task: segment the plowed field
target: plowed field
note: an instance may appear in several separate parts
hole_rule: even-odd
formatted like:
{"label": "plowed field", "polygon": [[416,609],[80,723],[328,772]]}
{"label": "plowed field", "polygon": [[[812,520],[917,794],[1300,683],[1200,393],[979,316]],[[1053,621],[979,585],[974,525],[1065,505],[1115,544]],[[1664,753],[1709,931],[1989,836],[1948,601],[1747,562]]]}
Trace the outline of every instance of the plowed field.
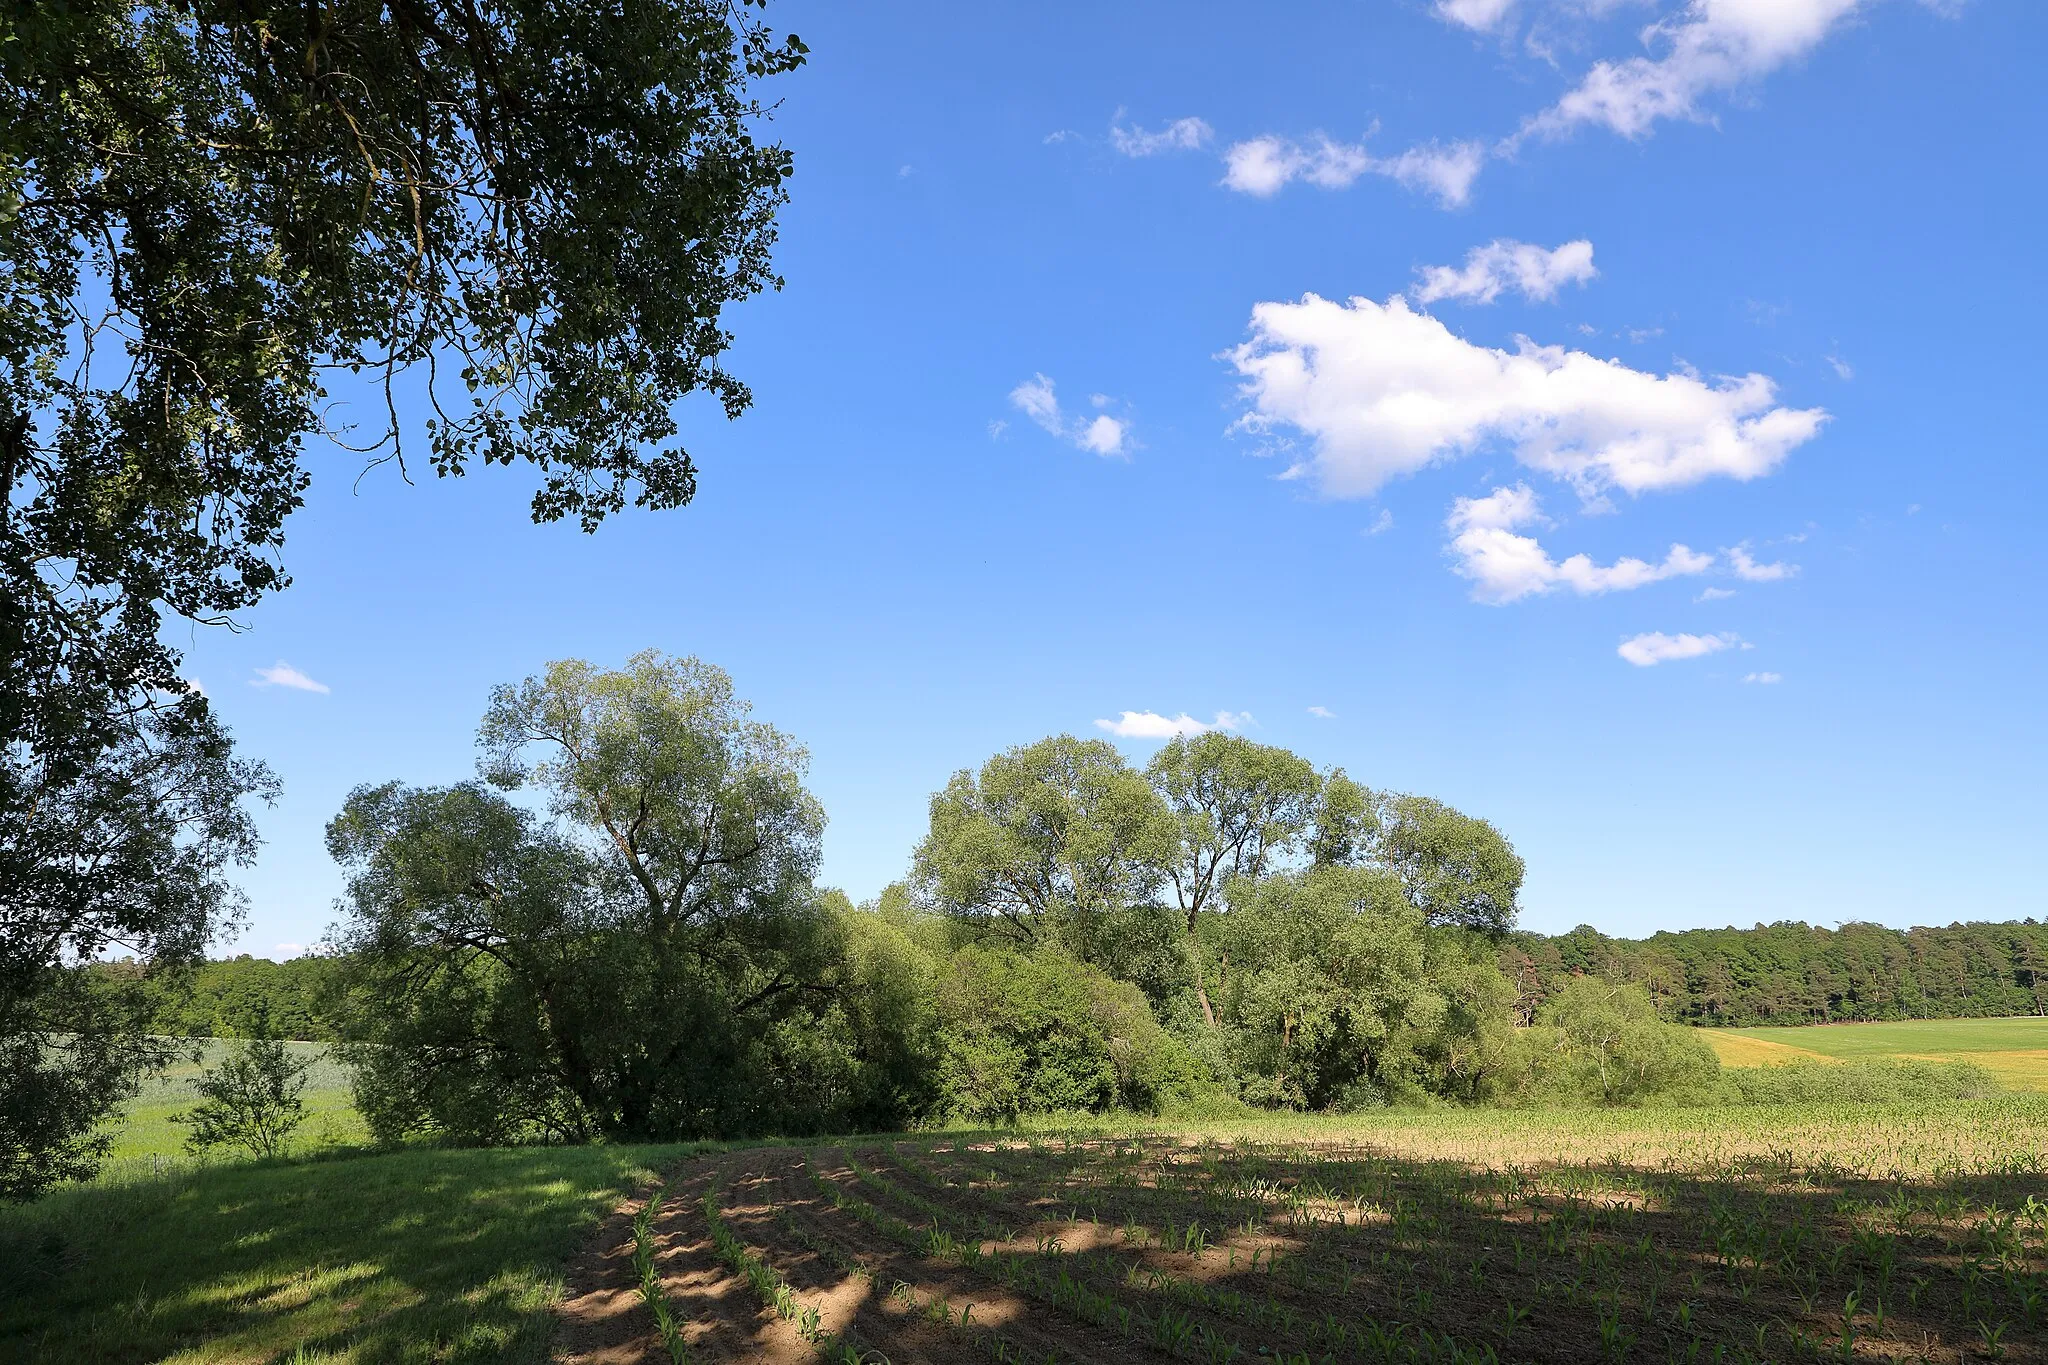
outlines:
{"label": "plowed field", "polygon": [[[653,1227],[655,1271],[689,1361],[1047,1362],[1234,1361],[1519,1361],[2048,1360],[2048,1182],[2036,1171],[1884,1179],[1780,1154],[1697,1170],[1602,1161],[1493,1167],[1404,1156],[1363,1144],[1229,1143],[1167,1138],[983,1142],[937,1139],[743,1150],[699,1159],[675,1172]],[[639,1284],[628,1208],[573,1270],[559,1343],[561,1358],[587,1365],[669,1361]]]}

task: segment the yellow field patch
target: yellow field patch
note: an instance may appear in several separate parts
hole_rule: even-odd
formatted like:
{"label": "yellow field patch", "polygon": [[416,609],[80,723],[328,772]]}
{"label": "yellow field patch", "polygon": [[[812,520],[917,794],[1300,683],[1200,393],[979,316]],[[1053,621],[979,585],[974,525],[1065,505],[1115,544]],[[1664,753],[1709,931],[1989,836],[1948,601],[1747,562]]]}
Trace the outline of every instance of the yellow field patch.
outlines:
{"label": "yellow field patch", "polygon": [[1713,1048],[1723,1065],[1731,1067],[1754,1067],[1802,1061],[1836,1062],[1840,1060],[1803,1048],[1714,1029],[1697,1030]]}

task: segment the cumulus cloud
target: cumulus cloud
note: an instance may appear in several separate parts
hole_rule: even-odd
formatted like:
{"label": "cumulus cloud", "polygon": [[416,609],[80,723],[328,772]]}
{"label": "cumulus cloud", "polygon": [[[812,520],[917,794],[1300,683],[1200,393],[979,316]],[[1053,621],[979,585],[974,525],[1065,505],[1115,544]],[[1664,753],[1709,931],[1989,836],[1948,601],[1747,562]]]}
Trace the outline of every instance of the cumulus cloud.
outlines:
{"label": "cumulus cloud", "polygon": [[1438,16],[1448,22],[1479,32],[1489,32],[1499,28],[1514,8],[1517,0],[1437,0],[1434,9]]}
{"label": "cumulus cloud", "polygon": [[1561,136],[1585,125],[1600,125],[1630,139],[1646,136],[1660,120],[1705,118],[1702,103],[1709,95],[1747,86],[1809,53],[1862,4],[1862,0],[1690,0],[1683,10],[1643,31],[1644,42],[1661,55],[1597,62],[1579,84],[1549,109],[1528,120],[1513,142],[1530,135]]}
{"label": "cumulus cloud", "polygon": [[1772,472],[1794,448],[1816,435],[1827,413],[1777,406],[1775,383],[1762,374],[1708,380],[1692,373],[1653,374],[1560,346],[1541,346],[1523,337],[1513,352],[1471,344],[1397,295],[1382,305],[1360,297],[1341,304],[1310,293],[1298,301],[1255,304],[1248,341],[1225,355],[1245,381],[1240,392],[1250,406],[1238,428],[1261,433],[1287,428],[1311,438],[1312,455],[1289,472],[1314,478],[1329,497],[1369,495],[1390,479],[1498,442],[1524,464],[1568,480],[1588,499],[1614,488],[1633,494],[1686,486],[1716,476],[1747,480]]}
{"label": "cumulus cloud", "polygon": [[1636,667],[1650,667],[1664,662],[1698,657],[1718,652],[1742,644],[1740,637],[1732,633],[1709,635],[1682,633],[1674,635],[1653,632],[1640,634],[1623,641],[1617,649],[1618,656]]}
{"label": "cumulus cloud", "polygon": [[1505,289],[1518,292],[1531,301],[1553,301],[1563,284],[1588,282],[1596,276],[1591,242],[1582,238],[1550,249],[1506,239],[1498,239],[1468,252],[1463,267],[1428,266],[1423,269],[1421,283],[1412,293],[1417,302],[1425,304],[1448,298],[1486,304],[1494,302]]}
{"label": "cumulus cloud", "polygon": [[1581,552],[1556,562],[1533,537],[1516,533],[1518,528],[1541,519],[1537,497],[1526,485],[1497,489],[1485,498],[1458,498],[1445,525],[1454,534],[1447,551],[1456,559],[1455,571],[1473,582],[1474,600],[1499,605],[1565,588],[1583,596],[1629,590],[1677,576],[1702,573],[1713,564],[1714,557],[1675,543],[1660,564],[1626,556],[1603,567]]}
{"label": "cumulus cloud", "polygon": [[1110,126],[1110,140],[1115,150],[1127,157],[1142,158],[1169,151],[1198,150],[1213,138],[1213,129],[1199,117],[1189,117],[1176,120],[1153,132],[1136,126],[1127,127],[1122,124],[1123,111],[1119,109]]}
{"label": "cumulus cloud", "polygon": [[1171,717],[1148,711],[1143,712],[1123,711],[1116,720],[1098,719],[1093,722],[1097,727],[1121,738],[1150,739],[1168,739],[1178,736],[1193,736],[1213,730],[1232,731],[1241,729],[1252,722],[1251,714],[1226,711],[1217,712],[1212,722],[1203,722],[1185,713]]}
{"label": "cumulus cloud", "polygon": [[1335,718],[1335,712],[1325,707],[1316,705],[1306,708],[1309,715],[1321,719]]}
{"label": "cumulus cloud", "polygon": [[1129,422],[1103,413],[1089,418],[1079,416],[1069,418],[1058,401],[1053,380],[1041,373],[1014,388],[1009,396],[1012,405],[1049,433],[1095,454],[1111,457],[1128,454]]}
{"label": "cumulus cloud", "polygon": [[1784,562],[1760,563],[1752,559],[1745,544],[1727,551],[1732,568],[1739,579],[1752,582],[1778,581],[1795,575],[1798,571],[1797,565]]}
{"label": "cumulus cloud", "polygon": [[250,685],[258,687],[280,687],[320,694],[328,694],[331,690],[326,684],[318,682],[280,659],[275,665],[256,669]]}
{"label": "cumulus cloud", "polygon": [[1745,684],[1754,684],[1769,685],[1776,684],[1782,681],[1782,675],[1774,672],[1753,672],[1744,676],[1742,680]]}
{"label": "cumulus cloud", "polygon": [[1260,197],[1271,196],[1296,179],[1327,189],[1346,188],[1368,173],[1387,177],[1409,189],[1430,193],[1444,207],[1458,207],[1469,201],[1471,187],[1482,167],[1486,153],[1478,141],[1421,144],[1391,158],[1374,157],[1363,145],[1343,143],[1321,134],[1307,144],[1269,135],[1237,143],[1226,149],[1224,186]]}

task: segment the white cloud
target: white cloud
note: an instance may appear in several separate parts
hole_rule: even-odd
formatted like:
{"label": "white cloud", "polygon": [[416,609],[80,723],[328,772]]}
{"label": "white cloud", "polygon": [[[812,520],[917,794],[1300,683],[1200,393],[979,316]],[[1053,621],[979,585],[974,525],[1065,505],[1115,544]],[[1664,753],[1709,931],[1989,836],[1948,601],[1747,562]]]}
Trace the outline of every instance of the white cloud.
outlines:
{"label": "white cloud", "polygon": [[1128,157],[1141,158],[1168,151],[1197,150],[1213,139],[1213,129],[1199,117],[1188,117],[1177,120],[1156,131],[1147,131],[1140,127],[1125,127],[1121,122],[1123,111],[1119,109],[1110,126],[1110,139],[1115,150]]}
{"label": "white cloud", "polygon": [[1724,600],[1737,595],[1735,590],[1718,587],[1706,587],[1693,599],[1697,603],[1703,603]]}
{"label": "white cloud", "polygon": [[1494,302],[1504,290],[1513,290],[1533,301],[1553,301],[1563,284],[1588,282],[1598,274],[1593,264],[1593,246],[1589,240],[1580,239],[1549,249],[1500,238],[1468,252],[1463,268],[1431,265],[1422,270],[1422,283],[1412,292],[1416,302],[1427,304],[1447,297],[1485,304]]}
{"label": "white cloud", "polygon": [[1745,544],[1727,551],[1731,565],[1738,578],[1752,582],[1764,582],[1779,581],[1797,574],[1798,565],[1783,562],[1760,563],[1752,559]]}
{"label": "white cloud", "polygon": [[1472,344],[1396,295],[1383,305],[1358,297],[1343,305],[1310,293],[1297,302],[1264,302],[1253,306],[1250,340],[1226,354],[1245,381],[1241,394],[1252,406],[1237,425],[1253,433],[1288,426],[1313,438],[1313,455],[1291,473],[1313,476],[1330,497],[1364,496],[1393,478],[1498,441],[1524,464],[1570,481],[1589,499],[1612,487],[1632,494],[1686,486],[1717,475],[1745,480],[1768,474],[1796,447],[1815,436],[1828,414],[1776,406],[1774,381],[1760,374],[1709,381],[1686,372],[1660,376],[1559,346],[1540,346],[1523,337],[1513,352]]}
{"label": "white cloud", "polygon": [[1260,197],[1272,196],[1291,181],[1300,180],[1328,189],[1346,188],[1367,173],[1388,177],[1407,188],[1431,193],[1445,208],[1464,205],[1486,156],[1479,142],[1429,143],[1420,145],[1391,158],[1376,158],[1361,145],[1340,142],[1319,134],[1308,145],[1269,135],[1237,143],[1226,149],[1224,186]]}
{"label": "white cloud", "polygon": [[1529,120],[1508,146],[1531,134],[1561,136],[1585,124],[1600,124],[1629,139],[1646,136],[1661,119],[1703,119],[1702,100],[1715,92],[1741,88],[1806,55],[1861,4],[1861,0],[1690,0],[1683,11],[1643,30],[1644,41],[1664,55],[1597,62],[1578,85],[1551,108]]}
{"label": "white cloud", "polygon": [[1105,415],[1098,415],[1084,425],[1078,426],[1071,437],[1081,448],[1103,456],[1115,456],[1123,453],[1128,424],[1121,420]]}
{"label": "white cloud", "polygon": [[[1010,400],[1015,407],[1046,431],[1083,449],[1102,456],[1111,457],[1127,454],[1129,422],[1103,413],[1090,419],[1079,417],[1069,419],[1060,406],[1052,379],[1040,372],[1011,391]],[[992,435],[1000,433],[992,428]]]}
{"label": "white cloud", "polygon": [[1454,533],[1448,550],[1456,559],[1455,571],[1473,582],[1474,600],[1499,605],[1566,587],[1582,596],[1629,590],[1677,576],[1702,573],[1713,564],[1713,556],[1695,552],[1681,544],[1673,545],[1663,562],[1656,564],[1628,556],[1602,567],[1582,553],[1555,562],[1535,538],[1515,533],[1516,528],[1541,519],[1536,496],[1525,484],[1501,489],[1484,498],[1458,498],[1445,525]]}
{"label": "white cloud", "polygon": [[1446,144],[1433,141],[1411,148],[1394,158],[1375,162],[1371,169],[1393,179],[1405,188],[1429,192],[1445,208],[1458,207],[1468,203],[1472,185],[1481,171],[1487,153],[1478,141],[1463,141]]}
{"label": "white cloud", "polygon": [[273,951],[276,955],[275,960],[282,961],[306,955],[309,950],[306,945],[288,942],[283,942],[273,945]]}
{"label": "white cloud", "polygon": [[1151,739],[1168,739],[1178,736],[1193,736],[1213,730],[1233,731],[1241,729],[1253,722],[1250,713],[1219,711],[1211,722],[1200,721],[1185,713],[1171,717],[1152,712],[1123,711],[1117,720],[1097,719],[1094,723],[1097,727],[1122,738]]}
{"label": "white cloud", "polygon": [[1745,684],[1754,684],[1769,685],[1776,684],[1782,681],[1782,675],[1774,672],[1753,672],[1744,676],[1742,680]]}
{"label": "white cloud", "polygon": [[1622,659],[1638,667],[1650,667],[1663,662],[1703,656],[1742,644],[1740,637],[1732,633],[1701,635],[1686,633],[1671,635],[1655,632],[1640,634],[1623,641],[1616,652]]}
{"label": "white cloud", "polygon": [[1488,32],[1499,28],[1515,6],[1516,0],[1437,0],[1434,8],[1439,17],[1451,23],[1479,32]]}
{"label": "white cloud", "polygon": [[1263,197],[1275,194],[1288,183],[1299,178],[1324,188],[1346,188],[1372,167],[1372,159],[1362,146],[1341,143],[1321,135],[1314,145],[1306,147],[1282,138],[1265,136],[1232,145],[1225,153],[1225,185],[1234,190]]}
{"label": "white cloud", "polygon": [[274,666],[255,669],[256,675],[249,685],[260,687],[276,686],[320,694],[328,694],[331,690],[327,685],[314,680],[280,659]]}
{"label": "white cloud", "polygon": [[1830,354],[1827,358],[1827,362],[1839,378],[1845,381],[1853,380],[1855,371],[1850,364],[1836,355]]}
{"label": "white cloud", "polygon": [[1394,524],[1394,518],[1390,509],[1382,508],[1372,524],[1363,533],[1368,536],[1377,536],[1392,528]]}
{"label": "white cloud", "polygon": [[1008,422],[1003,419],[993,419],[988,424],[987,430],[991,440],[998,440],[1005,434],[1008,428]]}
{"label": "white cloud", "polygon": [[1306,708],[1309,715],[1321,719],[1330,719],[1335,717],[1335,712],[1325,707],[1316,705]]}

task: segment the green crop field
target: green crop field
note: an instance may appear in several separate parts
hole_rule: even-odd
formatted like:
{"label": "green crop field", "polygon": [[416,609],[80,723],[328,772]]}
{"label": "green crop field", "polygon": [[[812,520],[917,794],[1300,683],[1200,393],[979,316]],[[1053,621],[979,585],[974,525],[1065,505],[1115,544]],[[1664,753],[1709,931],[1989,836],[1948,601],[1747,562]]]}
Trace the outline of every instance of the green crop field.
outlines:
{"label": "green crop field", "polygon": [[[667,1360],[640,1290],[659,1292],[690,1362],[835,1359],[1051,1361],[1774,1361],[1807,1358],[2041,1362],[2048,1314],[2048,1097],[2019,1096],[1910,1106],[1392,1112],[1343,1119],[1266,1116],[1181,1126],[1131,1119],[1030,1132],[940,1133],[745,1147],[593,1147],[408,1151],[195,1167],[72,1188],[0,1215],[0,1362],[530,1361],[568,1359]],[[647,1276],[633,1264],[631,1227],[603,1216],[665,1171],[669,1195],[645,1227]],[[609,1258],[571,1261],[602,1224]]]}
{"label": "green crop field", "polygon": [[2033,1016],[2012,1018],[1928,1020],[1822,1025],[1809,1027],[1702,1030],[1725,1064],[1733,1066],[1766,1064],[1803,1055],[1848,1060],[1888,1057],[1968,1061],[1984,1068],[2008,1088],[2048,1091],[2048,1017]]}

